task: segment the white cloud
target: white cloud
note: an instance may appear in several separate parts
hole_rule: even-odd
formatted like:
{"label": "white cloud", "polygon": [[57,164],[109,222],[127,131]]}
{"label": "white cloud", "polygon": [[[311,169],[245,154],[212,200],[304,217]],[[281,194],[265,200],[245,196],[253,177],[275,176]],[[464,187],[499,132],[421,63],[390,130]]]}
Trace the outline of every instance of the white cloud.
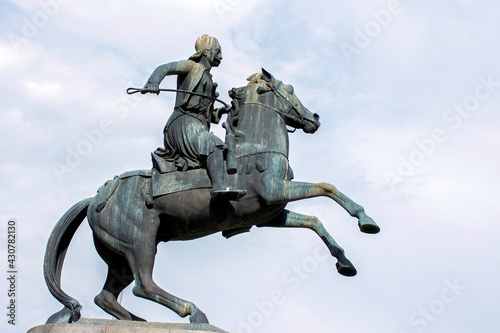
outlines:
{"label": "white cloud", "polygon": [[25,87],[28,91],[28,93],[34,96],[42,96],[46,98],[57,98],[60,94],[63,88],[58,83],[49,81],[41,82],[32,81],[28,81],[24,83]]}

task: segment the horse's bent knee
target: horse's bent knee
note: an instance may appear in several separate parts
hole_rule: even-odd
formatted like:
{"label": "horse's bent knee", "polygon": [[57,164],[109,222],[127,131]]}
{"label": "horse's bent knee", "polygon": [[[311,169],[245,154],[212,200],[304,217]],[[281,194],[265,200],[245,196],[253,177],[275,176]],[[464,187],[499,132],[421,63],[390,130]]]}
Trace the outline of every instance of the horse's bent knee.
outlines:
{"label": "horse's bent knee", "polygon": [[314,216],[310,215],[312,216],[306,216],[306,217],[303,222],[305,228],[306,227],[316,231],[323,231],[324,229],[323,225],[319,219],[318,217]]}

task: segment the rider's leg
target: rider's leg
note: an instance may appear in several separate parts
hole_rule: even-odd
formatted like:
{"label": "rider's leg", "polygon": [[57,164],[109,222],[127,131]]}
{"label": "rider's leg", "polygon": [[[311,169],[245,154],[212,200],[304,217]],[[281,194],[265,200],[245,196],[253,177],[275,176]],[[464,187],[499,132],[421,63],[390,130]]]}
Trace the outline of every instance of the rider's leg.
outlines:
{"label": "rider's leg", "polygon": [[209,155],[206,160],[206,163],[208,174],[212,182],[212,187],[211,194],[213,199],[239,200],[241,198],[246,194],[247,190],[240,190],[233,187],[229,184],[224,166],[223,152],[219,149],[217,149]]}

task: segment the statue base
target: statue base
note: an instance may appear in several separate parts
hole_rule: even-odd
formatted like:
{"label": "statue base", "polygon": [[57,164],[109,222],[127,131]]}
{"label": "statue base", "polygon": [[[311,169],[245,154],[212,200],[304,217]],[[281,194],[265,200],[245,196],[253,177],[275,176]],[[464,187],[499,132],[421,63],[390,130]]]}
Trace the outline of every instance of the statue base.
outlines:
{"label": "statue base", "polygon": [[48,324],[37,326],[29,330],[28,333],[228,333],[228,332],[209,324],[170,323],[145,322],[118,320],[96,319],[81,318],[77,323],[67,324],[57,323],[59,324]]}

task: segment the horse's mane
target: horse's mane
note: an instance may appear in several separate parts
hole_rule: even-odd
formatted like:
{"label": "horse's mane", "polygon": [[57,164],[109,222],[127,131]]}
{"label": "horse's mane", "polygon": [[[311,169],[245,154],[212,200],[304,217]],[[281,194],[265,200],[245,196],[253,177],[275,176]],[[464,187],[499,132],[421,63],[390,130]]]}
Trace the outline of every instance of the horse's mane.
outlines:
{"label": "horse's mane", "polygon": [[248,89],[255,86],[256,85],[261,86],[265,81],[261,72],[259,72],[251,75],[247,78],[248,84],[245,86],[237,88],[232,88],[229,92],[229,97],[237,101],[240,105],[244,103],[246,101]]}

